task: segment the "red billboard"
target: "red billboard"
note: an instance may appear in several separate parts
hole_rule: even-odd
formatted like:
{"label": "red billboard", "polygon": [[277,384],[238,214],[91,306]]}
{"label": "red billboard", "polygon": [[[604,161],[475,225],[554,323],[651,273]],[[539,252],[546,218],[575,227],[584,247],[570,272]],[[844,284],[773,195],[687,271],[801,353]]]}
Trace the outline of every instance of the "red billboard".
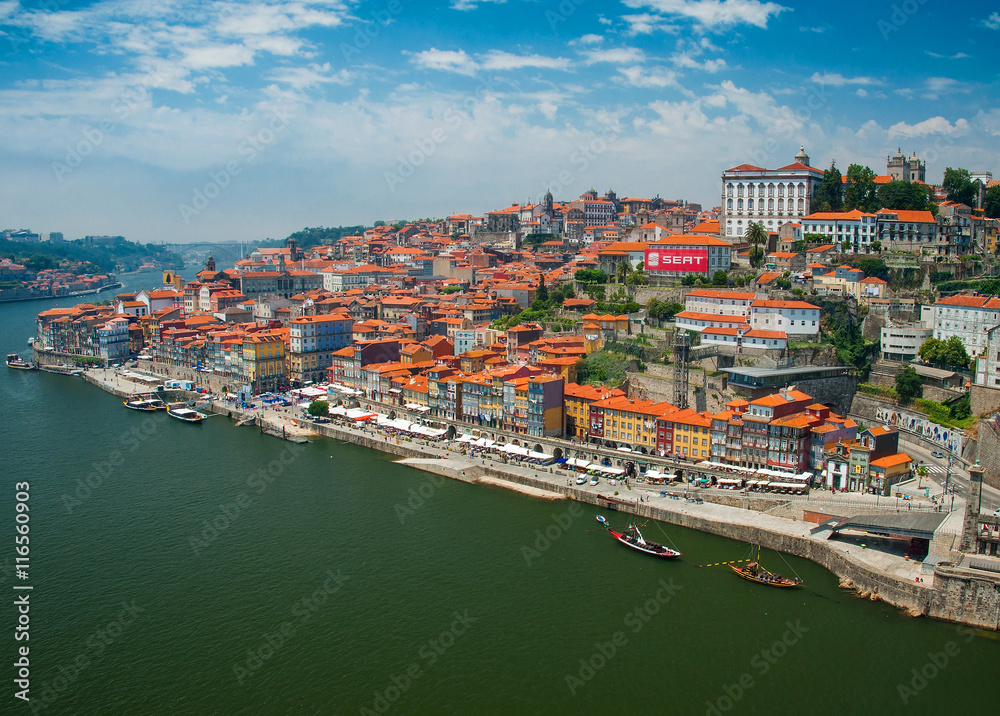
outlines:
{"label": "red billboard", "polygon": [[658,272],[699,273],[708,274],[708,249],[693,249],[659,248],[650,247],[646,249],[644,267],[647,272]]}

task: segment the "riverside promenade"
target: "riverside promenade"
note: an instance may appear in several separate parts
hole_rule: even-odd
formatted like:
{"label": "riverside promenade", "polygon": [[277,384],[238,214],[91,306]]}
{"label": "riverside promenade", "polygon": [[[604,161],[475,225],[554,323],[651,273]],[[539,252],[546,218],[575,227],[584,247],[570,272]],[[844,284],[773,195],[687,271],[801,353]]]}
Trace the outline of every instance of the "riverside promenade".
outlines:
{"label": "riverside promenade", "polygon": [[[514,462],[494,453],[473,452],[465,445],[392,435],[375,425],[338,423],[314,424],[299,418],[299,408],[260,406],[244,410],[198,394],[186,394],[205,403],[198,408],[225,415],[237,422],[252,418],[299,436],[322,436],[398,455],[400,464],[458,480],[515,490],[530,496],[547,499],[570,499],[591,504],[602,510],[616,510],[718,535],[807,558],[825,567],[840,578],[841,585],[867,598],[882,600],[914,616],[925,615],[993,629],[1000,627],[989,601],[970,615],[951,595],[945,598],[944,591],[953,592],[952,577],[945,577],[946,584],[939,584],[940,574],[932,564],[906,559],[899,541],[864,535],[828,539],[826,534],[812,535],[816,523],[776,516],[777,509],[753,509],[712,502],[712,493],[728,493],[724,490],[703,490],[688,486],[655,486],[640,482],[604,479],[596,486],[574,484],[577,474],[553,467]],[[84,379],[119,395],[150,390],[149,385],[110,370],[89,370]],[[822,497],[795,499],[787,495],[761,495],[779,507],[795,502],[807,502],[812,509],[838,511],[836,498],[821,491]],[[956,500],[956,510],[948,515],[941,529],[948,533],[959,533],[965,505]],[[863,513],[866,500],[861,500],[848,512]],[[999,585],[982,585],[997,592],[993,601],[1000,597]]]}

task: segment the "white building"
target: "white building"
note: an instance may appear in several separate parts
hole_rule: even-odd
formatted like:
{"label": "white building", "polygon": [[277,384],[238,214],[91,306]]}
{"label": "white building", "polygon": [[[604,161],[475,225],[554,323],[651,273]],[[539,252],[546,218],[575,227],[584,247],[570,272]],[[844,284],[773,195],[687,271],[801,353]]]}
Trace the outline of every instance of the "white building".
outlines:
{"label": "white building", "polygon": [[920,325],[890,326],[882,327],[880,343],[883,359],[902,362],[910,362],[916,360],[919,355],[919,348],[928,338],[932,337],[933,329]]}
{"label": "white building", "polygon": [[720,220],[721,235],[731,243],[737,243],[744,235],[750,223],[761,222],[767,231],[775,232],[788,221],[798,221],[812,212],[812,197],[823,175],[823,171],[809,166],[809,158],[802,148],[792,164],[773,170],[747,164],[743,164],[724,171],[722,177],[723,185]]}
{"label": "white building", "polygon": [[956,336],[960,339],[971,357],[977,357],[987,347],[989,331],[1000,324],[1000,297],[957,295],[939,300],[934,306],[933,337],[944,341]]}
{"label": "white building", "polygon": [[947,253],[947,246],[938,241],[937,221],[931,211],[919,211],[880,209],[877,213],[877,221],[878,239],[882,245],[883,252],[902,251],[919,254],[925,249],[935,253]]}
{"label": "white building", "polygon": [[787,349],[787,337],[786,333],[782,331],[760,330],[750,330],[742,334],[742,345],[745,347],[751,347],[773,349]]}
{"label": "white building", "polygon": [[868,252],[872,242],[878,239],[877,215],[860,211],[856,209],[849,212],[819,212],[810,214],[802,218],[803,233],[823,234],[832,243],[842,250],[855,253]]}
{"label": "white building", "polygon": [[738,316],[745,320],[749,317],[751,303],[758,298],[756,293],[747,292],[704,290],[695,290],[685,294],[685,310],[698,313],[719,315]]}
{"label": "white building", "polygon": [[800,335],[812,336],[819,332],[820,309],[816,306],[802,301],[756,300],[751,307],[750,323],[752,330],[775,331],[782,331],[791,336]]}
{"label": "white building", "polygon": [[986,346],[982,354],[976,359],[974,384],[994,388],[1000,388],[1000,326],[987,330],[986,339]]}
{"label": "white building", "polygon": [[745,318],[736,316],[709,314],[690,311],[684,311],[675,315],[674,320],[677,328],[701,332],[707,328],[748,328]]}

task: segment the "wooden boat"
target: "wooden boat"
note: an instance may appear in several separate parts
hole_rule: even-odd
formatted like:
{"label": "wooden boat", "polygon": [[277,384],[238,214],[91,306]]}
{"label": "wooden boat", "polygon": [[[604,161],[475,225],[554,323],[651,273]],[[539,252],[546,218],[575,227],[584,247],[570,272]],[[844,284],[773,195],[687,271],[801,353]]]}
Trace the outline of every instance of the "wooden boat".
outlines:
{"label": "wooden boat", "polygon": [[207,416],[195,410],[179,405],[169,405],[167,408],[168,415],[182,421],[190,423],[199,423],[204,420]]}
{"label": "wooden boat", "polygon": [[738,575],[744,579],[768,586],[784,588],[796,587],[802,584],[802,579],[787,578],[779,574],[772,573],[760,565],[759,560],[759,555],[760,549],[758,544],[758,551],[757,560],[749,562],[741,566],[737,564],[730,563],[728,566]]}
{"label": "wooden boat", "polygon": [[36,364],[23,360],[19,354],[15,353],[7,354],[6,360],[6,364],[8,368],[23,370],[36,370],[37,366]]}
{"label": "wooden boat", "polygon": [[628,528],[622,533],[609,529],[610,534],[622,544],[637,551],[657,557],[666,559],[675,558],[681,556],[680,552],[651,541],[645,540],[642,535],[637,526],[630,524]]}
{"label": "wooden boat", "polygon": [[167,405],[158,397],[152,394],[136,394],[129,397],[122,401],[124,406],[130,409],[149,412],[166,409]]}

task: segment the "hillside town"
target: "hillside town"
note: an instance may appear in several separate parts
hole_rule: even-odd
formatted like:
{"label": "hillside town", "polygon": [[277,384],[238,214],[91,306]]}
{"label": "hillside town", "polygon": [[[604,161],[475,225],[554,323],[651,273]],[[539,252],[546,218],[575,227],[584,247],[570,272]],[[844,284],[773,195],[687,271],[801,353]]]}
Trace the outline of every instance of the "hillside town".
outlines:
{"label": "hillside town", "polygon": [[[1000,187],[988,172],[969,175],[969,204],[954,201],[957,189],[927,184],[923,160],[897,152],[887,158],[885,175],[816,169],[802,148],[791,163],[773,170],[745,164],[723,171],[720,204],[710,209],[686,201],[624,197],[591,189],[571,201],[557,201],[549,192],[536,204],[513,204],[485,214],[376,226],[328,245],[259,247],[230,267],[218,267],[211,255],[192,282],[166,270],[160,287],[115,296],[109,303],[49,309],[38,314],[34,348],[39,362],[114,365],[135,361],[140,370],[246,399],[283,391],[354,407],[361,401],[418,415],[426,424],[485,435],[491,430],[600,446],[629,453],[730,468],[741,486],[761,472],[806,486],[890,495],[892,486],[925,473],[899,442],[901,430],[961,458],[968,426],[1000,406],[1000,299],[992,295],[998,219],[987,217],[982,206]],[[921,209],[876,206],[897,192],[911,197],[923,197]],[[896,377],[913,373],[916,384],[906,387]]]}

